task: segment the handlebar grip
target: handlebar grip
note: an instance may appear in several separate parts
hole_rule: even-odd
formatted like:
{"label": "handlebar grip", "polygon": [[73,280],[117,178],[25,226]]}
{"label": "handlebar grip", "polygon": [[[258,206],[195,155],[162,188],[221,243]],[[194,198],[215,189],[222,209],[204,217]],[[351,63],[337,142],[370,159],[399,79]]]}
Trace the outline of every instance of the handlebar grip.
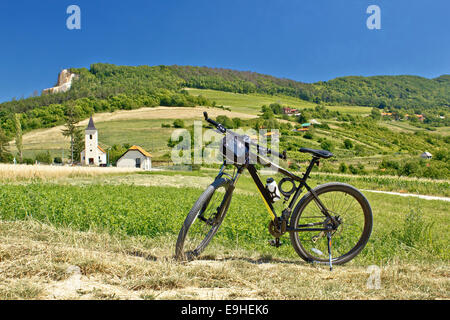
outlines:
{"label": "handlebar grip", "polygon": [[226,128],[221,124],[209,118],[207,113],[206,110],[203,114],[205,118],[205,120],[216,127],[220,132],[224,133],[226,132]]}

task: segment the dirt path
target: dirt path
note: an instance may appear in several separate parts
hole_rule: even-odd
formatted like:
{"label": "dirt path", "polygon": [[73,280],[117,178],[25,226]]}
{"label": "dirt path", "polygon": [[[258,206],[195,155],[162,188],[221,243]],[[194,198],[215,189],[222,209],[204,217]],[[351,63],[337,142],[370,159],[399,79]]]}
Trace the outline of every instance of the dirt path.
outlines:
{"label": "dirt path", "polygon": [[426,200],[437,200],[450,202],[450,198],[446,197],[434,196],[425,195],[411,194],[407,193],[391,192],[387,191],[369,190],[364,190],[362,189],[361,191],[376,193],[380,193],[394,195],[405,197],[414,197]]}

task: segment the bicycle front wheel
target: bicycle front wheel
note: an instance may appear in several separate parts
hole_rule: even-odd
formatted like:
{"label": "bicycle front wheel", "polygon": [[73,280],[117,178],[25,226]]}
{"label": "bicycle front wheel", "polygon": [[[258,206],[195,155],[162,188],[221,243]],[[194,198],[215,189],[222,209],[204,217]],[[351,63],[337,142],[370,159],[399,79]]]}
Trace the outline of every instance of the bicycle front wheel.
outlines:
{"label": "bicycle front wheel", "polygon": [[218,230],[227,212],[230,202],[231,194],[227,197],[227,191],[230,185],[228,179],[220,178],[215,181],[205,190],[193,206],[185,220],[178,237],[176,245],[176,250],[175,255],[178,260],[192,260],[199,256],[210,242]]}
{"label": "bicycle front wheel", "polygon": [[[352,186],[341,183],[327,183],[317,187],[303,197],[297,205],[291,217],[290,226],[294,229],[304,231],[292,231],[290,235],[292,244],[297,253],[306,261],[329,264],[330,259],[328,251],[331,245],[332,264],[343,264],[354,258],[364,248],[368,241],[371,233],[373,221],[371,208],[369,202],[361,192]],[[331,225],[330,219],[323,214],[323,209],[313,195],[313,191],[327,211],[339,223],[337,227],[329,231],[313,231],[313,229],[323,229]]]}

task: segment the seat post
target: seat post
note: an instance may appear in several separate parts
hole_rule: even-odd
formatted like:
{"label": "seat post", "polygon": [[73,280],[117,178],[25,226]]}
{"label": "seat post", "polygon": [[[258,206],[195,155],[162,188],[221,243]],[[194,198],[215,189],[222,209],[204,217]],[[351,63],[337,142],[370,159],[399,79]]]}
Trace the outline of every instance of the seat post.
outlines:
{"label": "seat post", "polygon": [[307,168],[304,174],[303,175],[303,181],[306,181],[309,177],[310,173],[312,170],[315,164],[318,162],[319,158],[314,156],[313,156],[310,163]]}

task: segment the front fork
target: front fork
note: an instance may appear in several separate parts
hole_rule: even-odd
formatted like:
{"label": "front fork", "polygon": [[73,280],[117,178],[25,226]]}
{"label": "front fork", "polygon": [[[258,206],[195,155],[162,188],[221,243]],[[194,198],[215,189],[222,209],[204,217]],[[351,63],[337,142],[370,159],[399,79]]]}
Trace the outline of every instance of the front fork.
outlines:
{"label": "front fork", "polygon": [[223,200],[221,204],[217,209],[215,217],[212,221],[204,221],[210,225],[214,225],[218,220],[222,219],[223,216],[228,209],[232,199],[232,195],[234,191],[237,182],[242,173],[243,168],[239,167],[236,173],[232,176],[224,172],[226,167],[225,163],[224,163],[215,179],[216,180],[220,178],[224,175],[231,179],[229,180],[227,189]]}

